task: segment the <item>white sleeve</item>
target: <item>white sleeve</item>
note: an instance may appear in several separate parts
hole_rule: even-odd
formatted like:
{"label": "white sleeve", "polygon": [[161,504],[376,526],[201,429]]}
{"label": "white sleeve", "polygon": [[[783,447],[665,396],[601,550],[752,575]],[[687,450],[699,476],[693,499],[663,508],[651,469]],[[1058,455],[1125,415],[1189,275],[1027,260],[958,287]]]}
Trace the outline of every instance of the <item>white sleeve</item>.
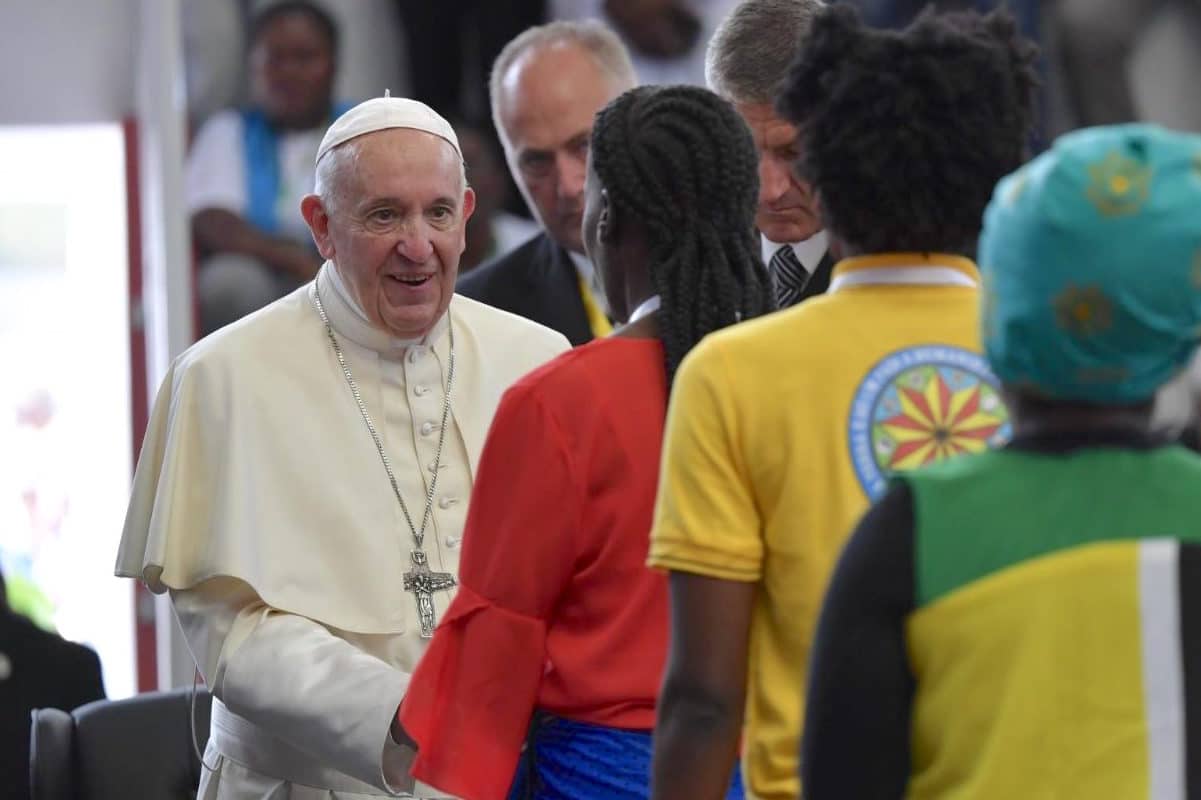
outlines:
{"label": "white sleeve", "polygon": [[194,658],[213,695],[222,701],[229,710],[334,769],[389,792],[411,791],[410,769],[415,751],[397,744],[389,736],[391,722],[407,688],[410,675],[361,650],[314,621],[266,606],[249,585],[232,578],[215,578],[183,591],[171,590],[172,603]]}
{"label": "white sleeve", "polygon": [[186,166],[186,199],[188,211],[193,214],[201,210],[213,208],[227,210],[240,215],[245,215],[247,202],[242,120],[237,111],[225,110],[213,116],[201,126],[192,143]]}

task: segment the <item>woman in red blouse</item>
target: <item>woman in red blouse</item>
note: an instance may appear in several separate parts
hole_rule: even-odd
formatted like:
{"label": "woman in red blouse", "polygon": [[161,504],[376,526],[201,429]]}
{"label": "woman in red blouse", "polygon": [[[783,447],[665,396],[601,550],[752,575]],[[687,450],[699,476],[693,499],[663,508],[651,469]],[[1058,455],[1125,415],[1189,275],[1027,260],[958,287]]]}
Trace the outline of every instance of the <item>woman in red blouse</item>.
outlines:
{"label": "woman in red blouse", "polygon": [[[419,780],[468,800],[647,797],[656,700],[668,642],[667,579],[645,566],[670,380],[684,356],[705,334],[771,309],[771,286],[752,231],[758,191],[756,155],[749,132],[732,107],[706,89],[643,87],[625,93],[598,114],[592,136],[582,234],[614,317],[628,322],[610,337],[573,350],[523,378],[506,393],[493,422],[476,477],[460,566],[460,587],[410,685],[399,720],[420,749],[412,771]],[[729,797],[742,797],[737,775]]]}

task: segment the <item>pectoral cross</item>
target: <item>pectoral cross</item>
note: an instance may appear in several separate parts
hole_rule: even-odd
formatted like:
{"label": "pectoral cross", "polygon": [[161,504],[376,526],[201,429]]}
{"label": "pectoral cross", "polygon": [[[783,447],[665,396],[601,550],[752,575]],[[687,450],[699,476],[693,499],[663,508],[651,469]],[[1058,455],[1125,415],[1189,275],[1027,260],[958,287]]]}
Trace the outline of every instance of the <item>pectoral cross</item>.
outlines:
{"label": "pectoral cross", "polygon": [[432,638],[436,622],[432,593],[450,588],[458,584],[455,577],[449,573],[431,572],[428,566],[426,554],[420,550],[411,551],[413,567],[404,574],[403,589],[414,593],[421,626],[421,638]]}

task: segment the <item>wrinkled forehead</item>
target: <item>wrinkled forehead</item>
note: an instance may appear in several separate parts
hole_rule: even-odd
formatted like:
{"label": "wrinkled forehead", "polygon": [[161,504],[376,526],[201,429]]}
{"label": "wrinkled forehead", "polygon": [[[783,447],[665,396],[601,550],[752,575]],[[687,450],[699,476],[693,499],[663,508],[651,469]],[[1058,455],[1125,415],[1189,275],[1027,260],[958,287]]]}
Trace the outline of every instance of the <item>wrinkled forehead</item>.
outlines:
{"label": "wrinkled forehead", "polygon": [[353,172],[360,180],[373,177],[388,178],[420,175],[429,178],[440,174],[459,191],[464,187],[466,178],[465,166],[456,148],[444,138],[422,130],[403,128],[391,128],[364,134],[338,146],[335,151],[344,150],[340,157],[349,156]]}
{"label": "wrinkled forehead", "polygon": [[447,201],[455,207],[463,201],[467,186],[464,167],[454,148],[438,137],[418,131],[387,130],[361,135],[338,145],[323,155],[316,168],[316,190],[331,210],[351,210],[386,198],[404,205]]}

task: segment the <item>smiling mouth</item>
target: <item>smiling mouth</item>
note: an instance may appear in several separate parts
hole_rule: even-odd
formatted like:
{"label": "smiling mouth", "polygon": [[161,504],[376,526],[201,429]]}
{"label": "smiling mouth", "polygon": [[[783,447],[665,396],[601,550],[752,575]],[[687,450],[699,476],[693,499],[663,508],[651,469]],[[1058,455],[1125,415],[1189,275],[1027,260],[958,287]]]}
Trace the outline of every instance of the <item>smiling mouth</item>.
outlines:
{"label": "smiling mouth", "polygon": [[431,281],[434,275],[427,274],[423,275],[389,275],[388,278],[396,282],[409,287],[420,287]]}

